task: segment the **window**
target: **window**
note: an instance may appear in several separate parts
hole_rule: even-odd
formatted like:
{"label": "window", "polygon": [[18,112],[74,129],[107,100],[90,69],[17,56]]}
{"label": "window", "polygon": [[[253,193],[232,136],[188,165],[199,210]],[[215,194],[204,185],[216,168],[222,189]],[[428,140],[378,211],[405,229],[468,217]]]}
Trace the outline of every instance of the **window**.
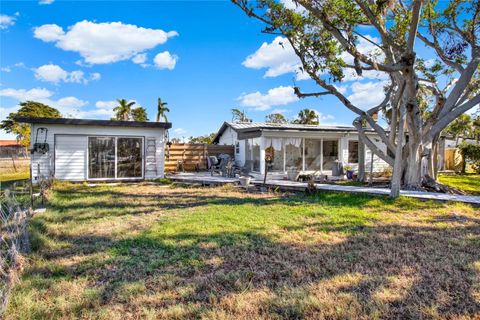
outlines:
{"label": "window", "polygon": [[359,152],[358,151],[358,141],[349,141],[348,146],[348,163],[358,163]]}
{"label": "window", "polygon": [[114,179],[139,178],[143,178],[143,139],[131,137],[88,137],[88,179]]}
{"label": "window", "polygon": [[238,154],[240,153],[240,143],[238,142],[236,142],[235,147],[235,153]]}

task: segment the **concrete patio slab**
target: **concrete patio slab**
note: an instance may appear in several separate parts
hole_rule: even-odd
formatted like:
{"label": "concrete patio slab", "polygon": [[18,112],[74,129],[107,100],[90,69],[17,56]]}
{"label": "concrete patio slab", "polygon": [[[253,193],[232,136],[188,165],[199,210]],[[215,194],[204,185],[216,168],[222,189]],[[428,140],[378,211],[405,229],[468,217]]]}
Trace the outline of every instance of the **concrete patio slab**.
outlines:
{"label": "concrete patio slab", "polygon": [[[216,174],[213,176],[208,172],[186,172],[167,175],[167,177],[173,181],[182,183],[208,185],[233,184],[239,184],[239,178],[229,178],[220,176]],[[480,205],[480,196],[457,195],[429,192],[402,190],[401,193],[402,196],[427,200],[460,202],[477,205]],[[390,188],[383,188],[351,186],[328,184],[315,184],[317,190],[358,193],[388,196],[390,192]],[[307,183],[285,180],[267,179],[266,186],[273,188],[278,188],[282,190],[293,191],[304,191],[307,187]],[[251,184],[258,185],[263,185],[263,180],[259,179],[254,179]]]}

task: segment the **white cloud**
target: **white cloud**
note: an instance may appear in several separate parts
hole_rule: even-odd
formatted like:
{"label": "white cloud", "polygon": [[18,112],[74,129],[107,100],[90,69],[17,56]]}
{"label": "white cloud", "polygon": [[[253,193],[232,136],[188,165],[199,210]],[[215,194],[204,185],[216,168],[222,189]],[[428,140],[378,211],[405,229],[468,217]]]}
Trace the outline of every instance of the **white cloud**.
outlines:
{"label": "white cloud", "polygon": [[53,0],[40,0],[39,3],[41,5],[48,5],[53,3],[55,1]]}
{"label": "white cloud", "polygon": [[258,91],[253,93],[246,94],[242,94],[238,99],[242,105],[247,107],[251,107],[259,111],[268,110],[272,106],[285,105],[298,100],[298,97],[296,96],[292,87],[287,87],[281,86],[268,90],[267,94],[263,94]]}
{"label": "white cloud", "polygon": [[63,29],[59,26],[55,24],[46,24],[39,27],[34,28],[34,37],[41,40],[45,42],[53,42],[58,41],[63,37],[65,36]]}
{"label": "white cloud", "polygon": [[287,109],[274,109],[270,112],[273,114],[283,114],[288,113],[291,111]]}
{"label": "white cloud", "polygon": [[143,64],[145,63],[147,59],[147,54],[145,53],[141,53],[143,54],[138,54],[133,57],[132,60],[135,64]]}
{"label": "white cloud", "polygon": [[158,45],[163,44],[170,38],[179,35],[176,31],[166,32],[162,30],[145,28],[120,22],[98,23],[83,20],[68,28],[66,33],[60,26],[53,24],[47,24],[34,28],[34,36],[46,42],[54,42],[58,48],[68,51],[78,52],[87,64],[106,64],[130,59],[137,55]]}
{"label": "white cloud", "polygon": [[156,55],[154,59],[154,63],[157,68],[162,69],[166,69],[173,70],[175,67],[178,57],[175,55],[171,55],[167,50]]}
{"label": "white cloud", "polygon": [[296,3],[292,0],[280,0],[280,4],[281,2],[287,10],[288,9],[296,11],[298,13],[302,14],[306,12],[305,8],[300,5]]}
{"label": "white cloud", "polygon": [[[34,88],[29,90],[23,89],[16,89],[8,88],[0,90],[0,96],[12,98],[18,102],[29,100],[40,102],[46,104],[59,110],[63,116],[67,117],[84,118],[110,118],[113,113],[112,111],[111,105],[103,104],[97,102],[95,109],[85,110],[85,108],[88,104],[88,102],[72,96],[64,97],[57,99],[52,99],[53,92],[43,88]],[[12,107],[0,107],[0,113],[2,116],[18,110],[20,106],[18,104]]]}
{"label": "white cloud", "polygon": [[278,36],[270,43],[264,42],[256,52],[248,56],[242,63],[245,67],[255,69],[261,69],[266,68],[267,70],[264,75],[264,77],[275,77],[289,73],[295,73],[297,76],[297,80],[302,80],[309,79],[308,75],[300,70],[301,64],[299,59],[287,39],[280,36]]}
{"label": "white cloud", "polygon": [[364,83],[356,82],[351,85],[351,94],[347,98],[356,106],[363,108],[370,108],[375,106],[381,103],[385,97],[385,95],[383,87],[385,86],[386,82],[376,82],[371,81]]}
{"label": "white cloud", "polygon": [[7,29],[15,24],[16,19],[14,16],[10,16],[2,14],[0,16],[0,29]]}
{"label": "white cloud", "polygon": [[9,97],[16,100],[21,101],[31,100],[36,101],[43,100],[48,98],[52,96],[52,94],[49,90],[42,88],[36,88],[28,90],[24,89],[16,89],[8,88],[0,90],[0,96]]}
{"label": "white cloud", "polygon": [[175,135],[180,136],[185,134],[188,132],[184,129],[182,128],[175,128],[173,131]]}
{"label": "white cloud", "polygon": [[52,83],[57,84],[61,82],[82,83],[86,84],[91,80],[99,80],[102,76],[98,73],[94,73],[90,74],[90,78],[85,77],[84,71],[79,70],[68,72],[59,66],[52,64],[47,64],[34,69],[35,77],[39,80]]}
{"label": "white cloud", "polygon": [[0,68],[1,71],[4,72],[8,73],[11,72],[11,68],[8,66]]}

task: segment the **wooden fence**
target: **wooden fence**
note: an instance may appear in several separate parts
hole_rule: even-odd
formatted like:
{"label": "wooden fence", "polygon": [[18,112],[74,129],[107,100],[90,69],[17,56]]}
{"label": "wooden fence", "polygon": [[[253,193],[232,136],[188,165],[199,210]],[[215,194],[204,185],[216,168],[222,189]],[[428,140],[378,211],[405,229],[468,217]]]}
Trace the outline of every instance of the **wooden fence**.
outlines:
{"label": "wooden fence", "polygon": [[463,159],[459,149],[451,148],[445,150],[444,167],[445,170],[449,170],[460,171],[462,167]]}
{"label": "wooden fence", "polygon": [[207,166],[207,156],[217,156],[221,154],[229,154],[232,158],[234,155],[234,146],[222,145],[196,144],[187,144],[182,143],[178,144],[173,144],[168,148],[166,145],[165,156],[165,172],[173,172],[177,170],[178,161],[183,161],[184,169],[187,171],[206,170]]}

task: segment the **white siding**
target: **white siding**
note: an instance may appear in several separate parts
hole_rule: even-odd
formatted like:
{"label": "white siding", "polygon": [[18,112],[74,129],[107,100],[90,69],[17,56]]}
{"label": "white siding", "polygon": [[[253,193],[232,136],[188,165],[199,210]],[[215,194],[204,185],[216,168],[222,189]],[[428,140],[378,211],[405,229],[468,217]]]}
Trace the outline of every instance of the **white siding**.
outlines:
{"label": "white siding", "polygon": [[[35,141],[37,128],[43,127],[48,129],[47,142],[49,145],[50,151],[45,154],[34,153],[31,159],[32,173],[34,182],[38,180],[38,167],[40,164],[40,174],[45,175],[53,175],[55,166],[54,161],[55,137],[63,136],[67,135],[79,137],[98,136],[127,136],[146,137],[155,137],[157,146],[156,155],[157,175],[145,176],[146,179],[164,178],[164,134],[165,130],[161,128],[117,127],[107,126],[66,125],[36,124],[32,124],[31,139],[32,146]],[[83,145],[73,145],[76,142],[72,142],[73,148],[81,149]],[[76,178],[80,178],[76,167],[76,173],[72,173]],[[82,152],[76,152],[76,157],[82,157]],[[75,162],[76,166],[81,161],[77,159]],[[86,166],[85,164],[84,179],[86,176]]]}
{"label": "white siding", "polygon": [[245,140],[238,140],[237,136],[238,138],[237,132],[230,127],[227,127],[227,128],[219,138],[219,140],[218,144],[221,145],[231,145],[235,147],[235,146],[238,141],[240,147],[239,152],[240,153],[235,153],[235,161],[237,165],[242,166],[244,165],[245,161]]}
{"label": "white siding", "polygon": [[55,178],[62,180],[82,181],[86,179],[86,172],[87,168],[86,164],[88,145],[88,136],[64,135],[57,135],[55,138],[55,159],[54,166]]}

